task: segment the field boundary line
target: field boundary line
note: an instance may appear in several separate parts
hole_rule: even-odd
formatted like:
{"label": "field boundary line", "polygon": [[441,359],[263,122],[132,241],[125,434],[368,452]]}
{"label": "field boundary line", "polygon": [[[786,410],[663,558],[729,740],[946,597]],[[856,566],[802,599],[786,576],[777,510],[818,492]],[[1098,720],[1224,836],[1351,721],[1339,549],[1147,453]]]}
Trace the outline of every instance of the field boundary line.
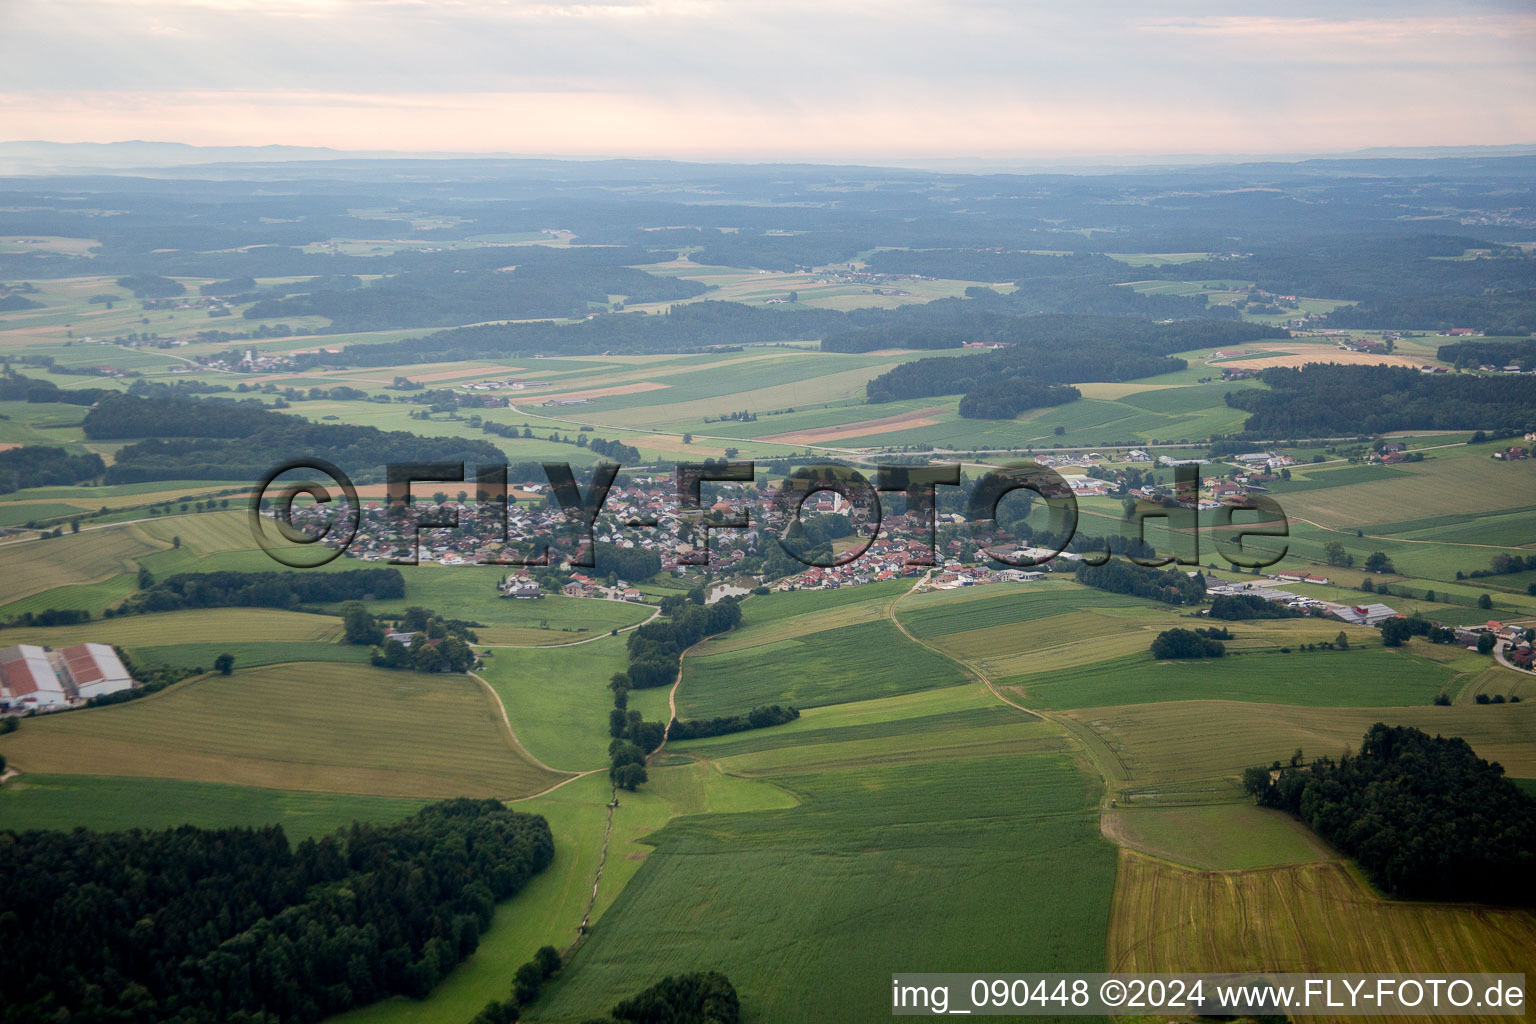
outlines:
{"label": "field boundary line", "polygon": [[[489,649],[512,649],[531,650],[556,649],[576,646],[593,642],[634,630],[653,621],[661,613],[660,606],[651,606],[653,610],[651,615],[641,622],[615,629],[579,640],[555,644],[472,644],[474,648]],[[605,598],[578,598],[589,600],[610,600]],[[633,604],[630,602],[622,602],[626,604]]]}
{"label": "field boundary line", "polygon": [[491,699],[500,715],[501,722],[512,747],[516,751],[530,763],[543,770],[553,774],[569,776],[561,784],[587,773],[577,773],[551,767],[532,755],[517,737],[511,723],[504,703],[499,694],[492,685],[476,672],[470,670],[467,675],[476,681]]}

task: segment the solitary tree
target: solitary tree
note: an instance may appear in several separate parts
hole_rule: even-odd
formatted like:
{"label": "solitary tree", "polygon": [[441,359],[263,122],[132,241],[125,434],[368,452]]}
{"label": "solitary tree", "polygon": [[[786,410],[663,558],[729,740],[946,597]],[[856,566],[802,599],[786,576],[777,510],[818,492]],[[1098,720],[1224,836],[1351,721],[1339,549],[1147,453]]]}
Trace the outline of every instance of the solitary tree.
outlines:
{"label": "solitary tree", "polygon": [[1480,609],[1487,610],[1492,608],[1492,603],[1491,596],[1485,592],[1478,597],[1478,606]]}
{"label": "solitary tree", "polygon": [[232,674],[235,660],[233,655],[226,652],[217,656],[214,662],[214,667],[221,675],[228,676]]}
{"label": "solitary tree", "polygon": [[647,781],[647,774],[643,765],[636,763],[631,763],[625,765],[617,771],[615,778],[616,784],[621,788],[631,791],[636,790],[639,785]]}
{"label": "solitary tree", "polygon": [[1334,642],[1334,646],[1339,650],[1345,650],[1349,649],[1349,644],[1347,634],[1341,630],[1337,635]]}

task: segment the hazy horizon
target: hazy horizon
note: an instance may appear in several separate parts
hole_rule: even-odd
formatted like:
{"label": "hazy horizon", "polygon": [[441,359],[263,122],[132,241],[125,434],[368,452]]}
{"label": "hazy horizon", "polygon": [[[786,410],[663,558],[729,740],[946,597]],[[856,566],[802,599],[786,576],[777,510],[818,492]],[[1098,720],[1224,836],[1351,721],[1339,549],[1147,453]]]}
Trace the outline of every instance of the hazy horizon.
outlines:
{"label": "hazy horizon", "polygon": [[1066,12],[1041,4],[972,0],[814,5],[798,0],[751,8],[712,0],[503,0],[428,4],[412,0],[85,0],[15,0],[6,7],[0,113],[12,138],[92,142],[157,139],[216,146],[325,146],[345,149],[686,159],[815,161],[1085,159],[1349,152],[1366,148],[1500,145],[1536,139],[1536,18],[1527,4],[1482,0],[1448,15],[1442,5],[1309,2],[1273,9],[1187,0],[1153,6],[1094,0]]}

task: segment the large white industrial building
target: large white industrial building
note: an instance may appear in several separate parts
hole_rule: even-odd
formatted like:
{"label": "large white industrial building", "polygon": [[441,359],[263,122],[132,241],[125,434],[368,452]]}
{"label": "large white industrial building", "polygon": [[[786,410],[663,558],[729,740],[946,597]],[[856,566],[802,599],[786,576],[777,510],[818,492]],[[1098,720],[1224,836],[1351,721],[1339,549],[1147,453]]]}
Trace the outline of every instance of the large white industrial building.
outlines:
{"label": "large white industrial building", "polygon": [[99,643],[84,643],[57,650],[26,644],[0,648],[0,707],[15,710],[46,710],[131,688],[134,682],[111,646]]}

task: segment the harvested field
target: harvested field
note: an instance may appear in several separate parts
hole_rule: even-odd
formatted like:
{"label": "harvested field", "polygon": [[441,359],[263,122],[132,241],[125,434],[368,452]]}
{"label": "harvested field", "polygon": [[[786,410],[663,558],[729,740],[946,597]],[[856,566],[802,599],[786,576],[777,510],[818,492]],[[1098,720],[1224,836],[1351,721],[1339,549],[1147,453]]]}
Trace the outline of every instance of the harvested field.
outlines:
{"label": "harvested field", "polygon": [[634,383],[587,389],[583,390],[539,395],[546,403],[556,400],[590,400],[608,397],[653,391],[668,388],[668,384],[650,381],[643,381]]}
{"label": "harvested field", "polygon": [[882,418],[860,421],[843,425],[772,435],[761,440],[794,444],[815,444],[889,432],[894,429],[901,429],[931,426],[941,421],[936,417],[949,411],[943,407],[931,407]]}
{"label": "harvested field", "polygon": [[[1462,905],[1390,901],[1379,898],[1341,861],[1241,871],[1215,872],[1186,869],[1122,850],[1108,937],[1108,970],[1130,972],[1213,972],[1232,971],[1413,973],[1486,972],[1536,973],[1536,915],[1529,911]],[[1377,1017],[1380,1021],[1502,1020],[1489,1014],[1450,1017]],[[1356,1019],[1309,1016],[1310,1021]]]}

